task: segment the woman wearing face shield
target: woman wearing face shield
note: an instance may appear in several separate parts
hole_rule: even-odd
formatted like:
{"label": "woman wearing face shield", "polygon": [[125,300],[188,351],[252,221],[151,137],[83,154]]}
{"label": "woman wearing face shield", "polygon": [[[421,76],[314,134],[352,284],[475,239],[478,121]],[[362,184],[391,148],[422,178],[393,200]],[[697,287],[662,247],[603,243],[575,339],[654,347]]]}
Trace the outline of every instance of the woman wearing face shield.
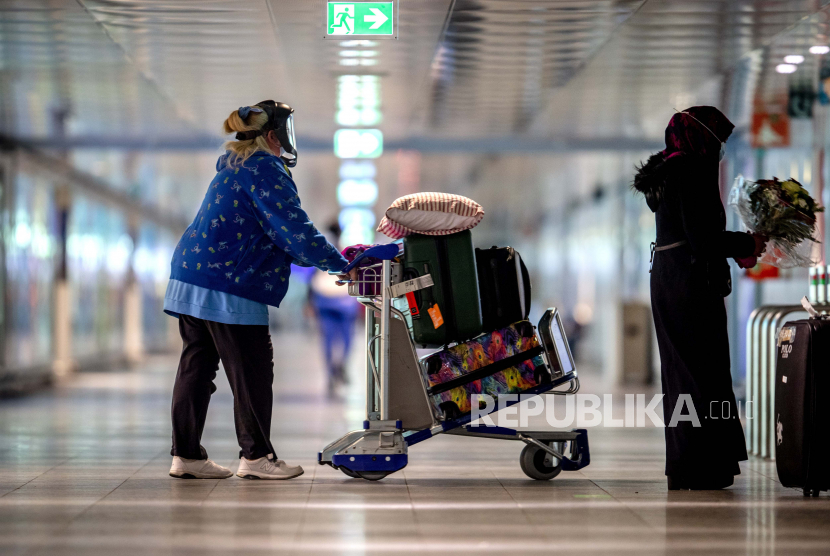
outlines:
{"label": "woman wearing face shield", "polygon": [[690,108],[673,116],[665,132],[666,149],[654,155],[639,169],[633,184],[634,189],[644,194],[648,206],[656,215],[656,244],[652,250],[651,299],[660,355],[666,443],[666,472],[669,490],[685,489],[700,490],[724,488],[733,484],[734,476],[740,473],[739,462],[747,459],[745,440],[731,383],[730,360],[724,299],[732,290],[728,258],[734,258],[742,269],[752,267],[764,250],[766,238],[746,233],[725,231],[726,218],[719,187],[719,166],[725,143],[735,126],[716,108],[703,106]]}
{"label": "woman wearing face shield", "polygon": [[342,270],[348,263],[315,227],[303,209],[289,168],[298,162],[294,143],[292,110],[287,104],[266,101],[234,110],[224,122],[225,133],[236,133],[217,162],[215,179],[211,180],[197,215],[180,240],[171,263],[172,270],[164,305],[165,312],[179,318],[179,327],[184,345],[173,391],[172,415],[173,431],[171,476],[181,478],[230,478],[231,471],[209,460],[200,442],[218,363],[222,362],[234,396],[235,427],[241,451],[237,475],[244,478],[289,479],[303,473],[301,466],[292,466],[278,459],[269,438],[273,397],[273,353],[269,331],[268,305],[278,307],[288,288],[291,265],[312,266],[329,271]]}

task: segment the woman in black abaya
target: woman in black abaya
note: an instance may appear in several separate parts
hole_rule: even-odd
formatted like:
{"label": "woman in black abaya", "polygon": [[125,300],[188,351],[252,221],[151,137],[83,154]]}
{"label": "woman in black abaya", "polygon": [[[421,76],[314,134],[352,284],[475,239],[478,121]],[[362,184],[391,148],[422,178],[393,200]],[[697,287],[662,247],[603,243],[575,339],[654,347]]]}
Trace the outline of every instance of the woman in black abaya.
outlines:
{"label": "woman in black abaya", "polygon": [[[666,149],[652,156],[639,170],[634,181],[634,188],[644,194],[649,208],[656,213],[657,236],[651,275],[651,299],[660,355],[666,442],[666,472],[669,489],[718,489],[730,486],[740,470],[738,463],[747,459],[745,442],[731,381],[726,312],[723,298],[731,292],[730,272],[727,259],[734,258],[742,268],[752,267],[764,249],[766,238],[745,233],[725,231],[726,219],[719,188],[719,165],[724,145],[734,126],[719,110],[706,106],[690,108],[673,116],[666,130]],[[689,420],[680,420],[675,427],[669,426],[680,396],[686,394],[693,404],[700,426]],[[689,415],[689,408],[684,408],[682,415]]]}

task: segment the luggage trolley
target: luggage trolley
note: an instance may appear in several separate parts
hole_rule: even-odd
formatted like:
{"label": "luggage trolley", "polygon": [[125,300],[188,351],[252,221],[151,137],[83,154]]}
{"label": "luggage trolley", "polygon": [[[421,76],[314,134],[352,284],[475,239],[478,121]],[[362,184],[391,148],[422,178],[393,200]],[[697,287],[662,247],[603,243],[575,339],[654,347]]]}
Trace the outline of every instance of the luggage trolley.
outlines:
{"label": "luggage trolley", "polygon": [[[438,414],[430,400],[426,370],[419,360],[407,320],[409,316],[404,294],[432,286],[432,277],[423,276],[415,280],[402,281],[402,265],[393,260],[399,256],[399,244],[388,244],[369,248],[341,272],[346,273],[357,266],[365,256],[382,262],[360,267],[358,280],[347,282],[348,291],[366,308],[366,419],[361,430],[352,431],[326,446],[318,455],[318,463],[338,469],[350,477],[377,481],[407,466],[409,447],[442,433],[495,439],[518,440],[526,444],[520,455],[520,467],[529,478],[549,481],[561,472],[578,470],[590,464],[587,430],[555,431],[521,431],[495,426],[471,426],[471,413],[455,419]],[[557,309],[549,308],[542,317],[537,330],[543,351],[542,357],[551,373],[551,381],[526,391],[522,395],[538,395],[547,392],[560,395],[575,394],[579,388],[579,380]],[[567,384],[567,390],[554,390]]]}

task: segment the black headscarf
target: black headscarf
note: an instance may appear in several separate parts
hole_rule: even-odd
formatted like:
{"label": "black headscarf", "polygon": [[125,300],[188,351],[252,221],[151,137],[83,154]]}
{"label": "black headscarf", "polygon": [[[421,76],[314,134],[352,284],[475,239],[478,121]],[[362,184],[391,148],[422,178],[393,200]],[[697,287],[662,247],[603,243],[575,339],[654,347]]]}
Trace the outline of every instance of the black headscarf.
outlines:
{"label": "black headscarf", "polygon": [[721,146],[731,134],[734,126],[718,109],[708,106],[696,106],[675,114],[671,119],[665,133],[666,149],[651,156],[646,163],[639,166],[632,185],[635,190],[643,193],[651,210],[656,212],[663,196],[663,190],[672,163],[665,163],[670,159],[684,155],[698,156],[712,161],[712,168],[716,168],[716,162]]}
{"label": "black headscarf", "polygon": [[695,106],[673,115],[665,132],[666,149],[662,152],[666,159],[677,153],[695,154],[702,157],[717,156],[721,147],[721,143],[726,141],[731,134],[734,126],[722,112],[712,106]]}

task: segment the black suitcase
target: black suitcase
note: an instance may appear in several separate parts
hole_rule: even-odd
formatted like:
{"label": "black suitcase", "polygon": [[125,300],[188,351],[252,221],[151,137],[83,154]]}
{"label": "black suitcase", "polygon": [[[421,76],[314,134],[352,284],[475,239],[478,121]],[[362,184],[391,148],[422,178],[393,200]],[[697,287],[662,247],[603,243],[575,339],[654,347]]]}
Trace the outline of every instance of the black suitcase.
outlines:
{"label": "black suitcase", "polygon": [[828,436],[830,432],[830,404],[826,398],[830,392],[828,381],[830,374],[830,319],[812,318],[787,322],[778,334],[774,417],[775,423],[776,467],[782,486],[802,488],[805,496],[818,496],[820,491],[830,489],[830,461],[828,449]]}
{"label": "black suitcase", "polygon": [[485,330],[489,331],[499,329],[528,318],[531,304],[531,285],[527,269],[519,253],[511,247],[500,248],[495,246],[489,249],[476,249],[476,261],[483,322]]}

